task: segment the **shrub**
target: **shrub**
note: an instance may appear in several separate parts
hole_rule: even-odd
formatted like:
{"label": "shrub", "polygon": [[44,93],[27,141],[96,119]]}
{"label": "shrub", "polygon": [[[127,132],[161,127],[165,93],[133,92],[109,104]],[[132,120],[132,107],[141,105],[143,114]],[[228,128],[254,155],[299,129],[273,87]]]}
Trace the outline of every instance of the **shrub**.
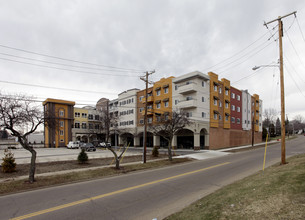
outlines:
{"label": "shrub", "polygon": [[77,158],[79,163],[83,163],[82,164],[87,162],[88,160],[88,156],[86,152],[85,153],[85,149],[81,149],[81,151],[78,156],[78,158]]}
{"label": "shrub", "polygon": [[4,161],[1,163],[2,169],[3,172],[6,173],[11,173],[16,171],[16,165],[15,161],[14,154],[8,151],[5,151],[5,157],[1,159]]}
{"label": "shrub", "polygon": [[157,147],[153,147],[152,154],[153,157],[158,157],[159,156],[159,152]]}

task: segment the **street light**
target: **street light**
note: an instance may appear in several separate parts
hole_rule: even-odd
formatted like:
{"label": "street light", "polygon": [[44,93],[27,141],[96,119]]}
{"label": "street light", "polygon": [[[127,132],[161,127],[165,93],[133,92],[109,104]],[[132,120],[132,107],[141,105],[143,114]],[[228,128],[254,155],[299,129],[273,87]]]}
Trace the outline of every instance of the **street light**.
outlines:
{"label": "street light", "polygon": [[286,159],[285,134],[285,106],[284,85],[283,68],[282,59],[280,59],[280,64],[278,65],[262,65],[253,67],[252,70],[256,70],[260,68],[261,67],[279,67],[281,78],[280,76],[281,84],[281,164],[286,164]]}
{"label": "street light", "polygon": [[254,70],[254,71],[262,67],[279,67],[279,65],[259,65],[261,66],[256,66],[251,69]]}

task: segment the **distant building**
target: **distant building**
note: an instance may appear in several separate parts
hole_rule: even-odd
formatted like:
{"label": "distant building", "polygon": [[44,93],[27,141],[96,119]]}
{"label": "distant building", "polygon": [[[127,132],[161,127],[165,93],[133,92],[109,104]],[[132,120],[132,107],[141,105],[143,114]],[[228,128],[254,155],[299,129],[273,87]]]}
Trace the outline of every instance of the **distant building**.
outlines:
{"label": "distant building", "polygon": [[74,119],[74,114],[73,109],[75,102],[56,99],[52,99],[48,98],[43,103],[44,113],[47,118],[44,128],[45,147],[60,147],[67,146],[68,142],[72,140],[72,127]]}

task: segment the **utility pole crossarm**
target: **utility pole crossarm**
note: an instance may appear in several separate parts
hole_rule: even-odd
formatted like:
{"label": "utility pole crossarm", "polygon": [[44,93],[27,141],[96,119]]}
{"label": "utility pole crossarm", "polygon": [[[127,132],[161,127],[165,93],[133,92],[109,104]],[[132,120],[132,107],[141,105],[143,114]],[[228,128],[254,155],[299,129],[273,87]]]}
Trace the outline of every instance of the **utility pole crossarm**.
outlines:
{"label": "utility pole crossarm", "polygon": [[283,16],[279,16],[278,18],[263,24],[265,25],[266,26],[269,24],[282,19],[283,18],[287,17],[293,14],[296,16],[297,11],[295,11],[293,12]]}

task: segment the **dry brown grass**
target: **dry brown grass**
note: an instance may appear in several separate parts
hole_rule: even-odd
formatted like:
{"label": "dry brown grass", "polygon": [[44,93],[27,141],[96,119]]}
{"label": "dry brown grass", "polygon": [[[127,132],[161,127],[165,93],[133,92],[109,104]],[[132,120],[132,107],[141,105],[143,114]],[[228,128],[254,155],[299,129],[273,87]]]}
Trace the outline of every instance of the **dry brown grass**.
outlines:
{"label": "dry brown grass", "polygon": [[300,155],[295,157],[288,159],[289,164],[283,165],[276,165],[266,169],[264,173],[260,172],[221,189],[201,199],[182,211],[167,218],[168,220],[185,219],[273,219],[305,219],[305,155]]}
{"label": "dry brown grass", "polygon": [[[150,162],[144,164],[122,165],[120,171],[112,167],[95,169],[96,170],[89,170],[78,172],[73,172],[73,170],[67,174],[55,175],[43,177],[37,177],[35,182],[31,184],[24,180],[11,180],[7,182],[2,182],[0,185],[0,195],[3,194],[18,192],[22,191],[31,190],[43,187],[47,187],[57,185],[89,180],[93,179],[102,178],[108,176],[118,175],[140,170],[156,168],[173,165],[178,163],[182,163],[191,161],[190,159],[184,158],[177,158],[171,162],[167,160],[163,160]],[[60,170],[59,168],[64,164],[67,166],[67,163],[61,163],[57,168],[52,167],[52,170]],[[124,158],[125,162],[127,161],[132,162]],[[87,166],[91,166],[88,163]],[[84,165],[79,165],[82,167]],[[54,164],[51,166],[55,166]]]}

